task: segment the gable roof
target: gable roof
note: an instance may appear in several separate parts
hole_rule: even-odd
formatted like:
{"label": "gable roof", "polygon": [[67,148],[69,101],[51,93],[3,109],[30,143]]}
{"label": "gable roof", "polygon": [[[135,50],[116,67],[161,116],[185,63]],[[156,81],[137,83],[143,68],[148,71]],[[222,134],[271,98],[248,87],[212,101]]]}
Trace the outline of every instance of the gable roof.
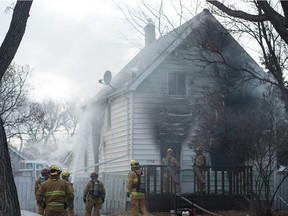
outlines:
{"label": "gable roof", "polygon": [[128,91],[136,90],[139,85],[149,75],[186,39],[191,35],[196,36],[196,29],[203,27],[203,23],[208,23],[213,24],[209,26],[215,27],[214,31],[221,29],[228,33],[227,34],[229,42],[226,43],[226,48],[232,44],[238,47],[234,49],[234,55],[228,54],[226,53],[228,58],[232,56],[239,60],[239,52],[245,55],[245,63],[257,68],[256,71],[263,71],[257,64],[233,38],[217,20],[206,8],[200,13],[182,25],[143,48],[118,74],[112,79],[111,84],[112,88],[108,86],[104,86],[95,96],[91,101],[101,101],[107,99],[107,97]]}
{"label": "gable roof", "polygon": [[9,145],[8,146],[8,147],[10,155],[12,154],[17,155],[20,159],[25,160],[27,160],[27,158],[16,150],[15,148]]}

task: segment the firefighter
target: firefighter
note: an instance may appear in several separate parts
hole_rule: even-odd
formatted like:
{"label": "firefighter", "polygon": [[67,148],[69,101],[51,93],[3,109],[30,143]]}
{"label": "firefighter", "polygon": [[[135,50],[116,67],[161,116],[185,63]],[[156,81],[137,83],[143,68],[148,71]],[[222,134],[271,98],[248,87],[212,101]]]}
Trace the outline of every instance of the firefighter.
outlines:
{"label": "firefighter", "polygon": [[[61,178],[65,181],[67,181],[70,185],[74,193],[73,183],[69,181],[70,173],[67,171],[63,171],[61,174]],[[69,208],[70,215],[74,215],[74,206],[72,202],[72,206],[68,201],[68,199],[66,202]]]}
{"label": "firefighter", "polygon": [[[62,171],[60,167],[56,165],[52,165],[49,169],[50,177],[47,181],[42,184],[36,194],[37,204],[45,209],[45,216],[68,216],[68,214],[66,210],[67,202],[71,205],[73,205],[74,197],[74,193],[69,183],[59,178]],[[71,214],[70,212],[70,216],[75,216]]]}
{"label": "firefighter", "polygon": [[90,175],[91,180],[87,183],[83,192],[83,201],[86,205],[85,210],[85,216],[90,216],[93,208],[94,206],[94,216],[100,216],[100,209],[102,209],[102,204],[104,203],[105,199],[105,194],[106,196],[104,184],[100,181],[98,179],[98,175],[96,172],[92,172]]}
{"label": "firefighter", "polygon": [[197,190],[200,192],[205,192],[205,183],[206,185],[205,179],[204,168],[206,165],[206,158],[203,153],[202,148],[199,146],[198,146],[194,148],[194,152],[196,153],[196,156],[194,160],[193,166],[194,172],[196,176],[196,180]]}
{"label": "firefighter", "polygon": [[174,182],[178,182],[178,174],[180,165],[175,157],[173,157],[173,150],[170,148],[168,148],[166,153],[166,157],[162,158],[162,165],[168,166],[164,168],[163,179],[163,192],[169,192],[171,188],[172,192],[171,190],[172,193],[174,189],[174,184],[172,184],[172,175],[174,178],[173,177]]}
{"label": "firefighter", "polygon": [[74,192],[73,186],[73,183],[69,180],[70,174],[68,171],[64,171],[63,173],[62,171],[61,177],[62,179],[70,183],[71,186]]}
{"label": "firefighter", "polygon": [[141,171],[139,162],[136,160],[131,160],[130,167],[131,165],[131,170],[128,175],[127,193],[127,197],[129,198],[131,193],[131,197],[132,215],[134,216],[138,216],[138,212],[139,213],[143,216],[143,215],[147,215],[146,205],[145,196],[145,190],[142,184],[141,183],[141,179],[142,171]]}
{"label": "firefighter", "polygon": [[[48,168],[43,168],[41,172],[41,176],[37,179],[36,178],[35,185],[35,196],[36,198],[36,194],[42,183],[44,183],[50,176]],[[38,206],[38,214],[40,215],[44,215],[44,209],[40,206]]]}

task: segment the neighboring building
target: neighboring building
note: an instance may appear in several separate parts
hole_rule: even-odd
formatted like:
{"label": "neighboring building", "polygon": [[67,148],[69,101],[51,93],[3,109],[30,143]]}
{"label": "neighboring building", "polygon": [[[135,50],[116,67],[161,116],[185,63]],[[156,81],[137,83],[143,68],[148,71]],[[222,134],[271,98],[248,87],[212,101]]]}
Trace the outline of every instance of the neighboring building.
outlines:
{"label": "neighboring building", "polygon": [[47,161],[37,160],[30,160],[28,159],[20,153],[14,148],[10,146],[9,147],[9,151],[11,160],[11,164],[14,176],[31,177],[35,179],[41,176],[41,172],[43,168],[47,168],[51,166],[50,165]]}
{"label": "neighboring building", "polygon": [[43,168],[48,168],[52,165],[47,162],[48,161],[36,160],[22,160],[24,161],[20,161],[20,165],[19,169],[16,173],[17,176],[27,177],[31,177],[35,179],[41,176],[41,172]]}
{"label": "neighboring building", "polygon": [[9,147],[8,145],[9,151],[11,162],[12,169],[14,176],[16,172],[19,171],[20,167],[20,161],[27,160],[27,158],[23,155],[18,152],[15,148],[9,145]]}
{"label": "neighboring building", "polygon": [[[225,88],[233,88],[236,81],[242,75],[246,69],[252,70],[257,75],[262,75],[262,70],[220,23],[206,9],[184,24],[157,40],[155,36],[155,27],[150,22],[145,29],[146,45],[112,80],[109,84],[100,91],[86,108],[87,112],[91,111],[91,137],[87,138],[90,144],[87,149],[84,159],[78,166],[87,167],[100,163],[99,173],[127,173],[131,159],[137,159],[143,165],[159,165],[165,153],[167,148],[172,148],[175,156],[183,169],[192,168],[192,157],[194,153],[188,146],[188,142],[194,142],[191,138],[198,126],[197,122],[193,121],[192,110],[202,95],[204,87],[208,87],[212,90],[222,86],[225,79]],[[261,92],[255,87],[256,81],[252,80],[237,88],[231,98],[234,106],[254,107]],[[216,62],[222,61],[217,54],[219,50],[229,65],[233,65],[233,69]]]}

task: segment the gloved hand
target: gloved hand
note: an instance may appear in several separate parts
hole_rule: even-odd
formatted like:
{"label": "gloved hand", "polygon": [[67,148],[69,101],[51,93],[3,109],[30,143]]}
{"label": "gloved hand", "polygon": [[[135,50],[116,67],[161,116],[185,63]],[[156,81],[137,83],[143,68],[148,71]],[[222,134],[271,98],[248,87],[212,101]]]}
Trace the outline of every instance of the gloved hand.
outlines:
{"label": "gloved hand", "polygon": [[106,198],[102,198],[102,205],[104,203],[105,199]]}
{"label": "gloved hand", "polygon": [[67,209],[69,207],[69,203],[67,202],[65,202],[64,205],[64,209]]}
{"label": "gloved hand", "polygon": [[86,205],[87,201],[86,198],[83,198],[83,201]]}
{"label": "gloved hand", "polygon": [[127,198],[130,198],[130,192],[127,192]]}
{"label": "gloved hand", "polygon": [[46,204],[44,202],[42,204],[41,202],[40,208],[41,206],[44,210],[46,208]]}

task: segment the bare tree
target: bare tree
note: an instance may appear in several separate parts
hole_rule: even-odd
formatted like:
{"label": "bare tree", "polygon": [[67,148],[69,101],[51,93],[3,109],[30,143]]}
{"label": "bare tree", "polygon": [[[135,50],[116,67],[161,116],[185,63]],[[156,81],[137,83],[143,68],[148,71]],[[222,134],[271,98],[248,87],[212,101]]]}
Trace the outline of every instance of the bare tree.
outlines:
{"label": "bare tree", "polygon": [[27,119],[27,113],[23,112],[26,106],[27,106],[29,85],[27,83],[27,79],[29,75],[30,70],[28,66],[26,67],[22,67],[15,64],[11,64],[4,75],[0,84],[0,115],[2,118],[4,125],[7,137],[9,139],[15,136],[17,132],[14,130]]}
{"label": "bare tree", "polygon": [[[257,42],[260,55],[260,61],[264,66],[267,73],[274,79],[262,79],[262,81],[267,82],[278,87],[281,93],[282,98],[285,104],[286,110],[288,113],[288,89],[286,76],[287,70],[288,38],[287,22],[287,15],[288,5],[287,1],[264,1],[252,1],[243,3],[242,5],[252,9],[253,14],[234,8],[231,6],[226,6],[219,1],[212,1],[208,0],[206,1],[218,8],[220,11],[215,11],[216,14],[225,18],[229,23],[230,29],[234,34],[242,36],[244,35]],[[284,14],[281,16],[282,10]]]}
{"label": "bare tree", "polygon": [[134,2],[134,7],[131,6],[131,2],[127,3],[127,0],[114,0],[115,3],[121,11],[125,19],[131,26],[140,36],[131,41],[131,37],[128,39],[132,46],[140,49],[144,47],[144,42],[143,38],[145,33],[144,34],[144,29],[149,19],[155,24],[156,28],[156,37],[160,37],[166,34],[178,26],[183,24],[197,14],[201,8],[202,3],[201,0],[188,0],[184,1],[180,0],[159,0],[155,1],[143,0],[139,0]]}
{"label": "bare tree", "polygon": [[[6,135],[2,119],[0,119],[0,160],[2,161],[0,167],[0,198],[1,202],[0,207],[0,212],[2,215],[13,216],[21,216],[20,208],[15,184],[12,171]],[[18,0],[13,10],[13,14],[9,29],[0,48],[0,79],[1,83],[4,75],[12,61],[17,51],[25,32],[27,20],[28,20],[30,10],[33,1],[24,1]]]}
{"label": "bare tree", "polygon": [[34,140],[34,141],[39,139],[39,134],[42,134],[43,125],[45,113],[43,109],[42,108],[41,104],[34,102],[28,102],[27,106],[23,107],[20,112],[26,118],[20,123],[14,126],[11,135],[12,135],[10,139],[10,143],[17,144],[18,146],[18,152],[22,152],[25,145],[26,143],[27,145],[28,140]]}
{"label": "bare tree", "polygon": [[[248,12],[234,8],[231,5],[227,6],[219,1],[215,0],[205,0],[216,7],[228,15],[234,17],[243,19],[247,21],[256,22],[260,23],[261,22],[269,21],[273,26],[282,39],[284,40],[287,45],[288,43],[288,2],[279,0],[280,1],[274,1],[260,0],[250,1],[255,5],[256,5],[258,9],[255,14],[252,14]],[[275,3],[277,3],[281,5],[281,9],[277,11],[277,9],[275,9]],[[246,1],[246,5],[250,4]],[[249,6],[245,8],[250,8]]]}
{"label": "bare tree", "polygon": [[[286,140],[288,135],[287,126],[287,116],[283,103],[279,97],[279,89],[269,86],[263,94],[258,111],[254,109],[248,110],[238,106],[238,109],[233,108],[229,102],[230,95],[226,92],[224,97],[223,91],[206,91],[194,111],[195,116],[197,116],[201,122],[199,131],[196,134],[195,139],[199,141],[207,151],[211,152],[210,156],[216,156],[216,161],[211,157],[212,163],[216,162],[218,167],[228,164],[235,167],[242,165],[253,165],[255,176],[254,182],[255,188],[251,194],[247,194],[247,198],[250,202],[251,211],[253,211],[253,215],[262,216],[272,216],[273,203],[277,190],[271,190],[275,170],[277,170],[280,162],[287,166],[287,161],[285,156],[279,157],[278,153],[283,149],[287,149],[288,147]],[[279,189],[279,184],[274,186]]]}
{"label": "bare tree", "polygon": [[[65,142],[74,135],[77,128],[78,119],[77,116],[77,106],[73,103],[60,103],[50,100],[40,103],[31,103],[27,111],[27,121],[23,122],[18,129],[19,133],[18,140],[24,145],[22,150],[24,154],[29,154],[30,158],[35,158],[35,155],[37,155],[43,159],[49,159],[53,158],[57,149]],[[50,154],[51,150],[53,150],[53,155]]]}

